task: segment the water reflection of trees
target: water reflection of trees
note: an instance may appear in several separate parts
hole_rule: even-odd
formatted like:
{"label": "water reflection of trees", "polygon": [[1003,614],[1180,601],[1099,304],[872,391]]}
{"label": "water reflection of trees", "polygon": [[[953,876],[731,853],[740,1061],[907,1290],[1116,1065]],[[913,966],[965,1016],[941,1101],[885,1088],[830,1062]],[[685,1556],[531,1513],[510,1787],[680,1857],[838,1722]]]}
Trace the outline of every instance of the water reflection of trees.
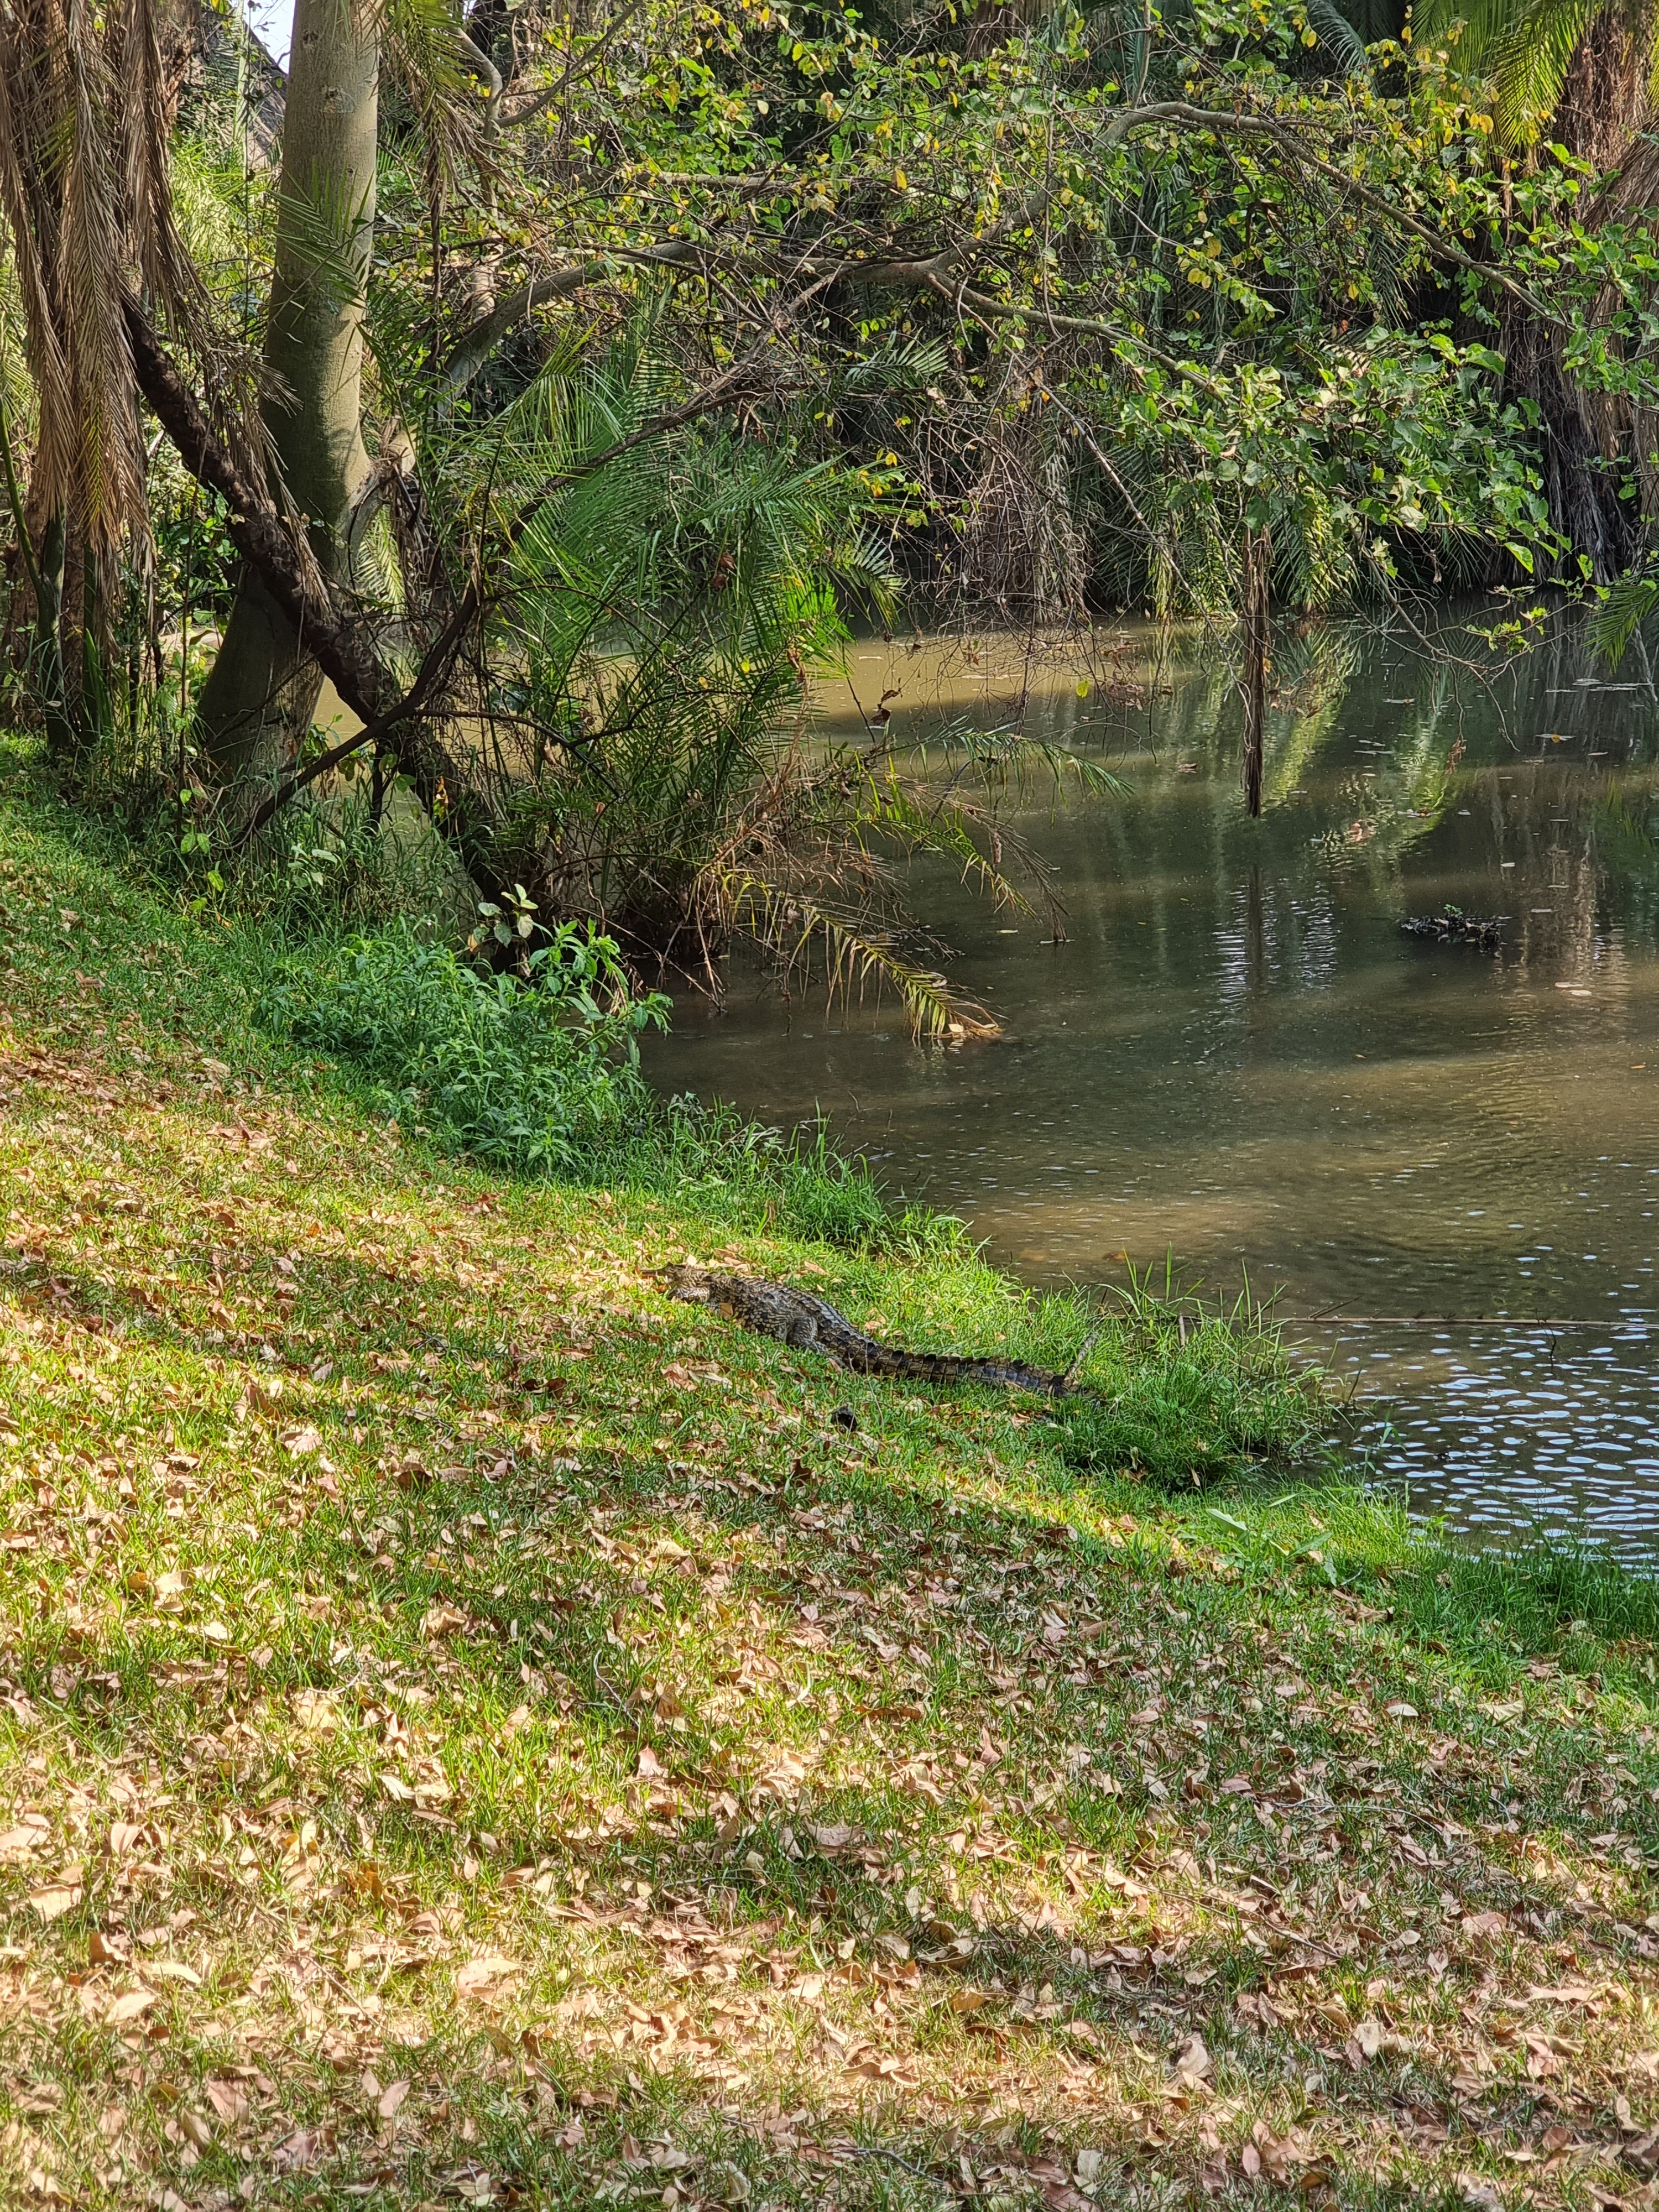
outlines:
{"label": "water reflection of trees", "polygon": [[1066,878],[1072,935],[1095,939],[1105,961],[1132,948],[1175,988],[1206,978],[1225,1004],[1257,1002],[1274,987],[1333,989],[1342,969],[1395,953],[1379,922],[1452,902],[1506,916],[1504,972],[1606,986],[1622,966],[1624,949],[1659,947],[1659,706],[1645,663],[1609,676],[1590,662],[1577,617],[1553,616],[1533,651],[1513,658],[1490,651],[1477,623],[1446,624],[1431,638],[1407,629],[1316,628],[1279,639],[1267,730],[1266,817],[1247,819],[1238,784],[1242,707],[1225,640],[1203,634],[1112,644],[1115,694],[1068,679],[1054,650],[1031,659],[1016,641],[984,641],[968,662],[939,659],[939,705],[1103,760],[1123,778],[1123,797],[1073,798],[1026,826]]}

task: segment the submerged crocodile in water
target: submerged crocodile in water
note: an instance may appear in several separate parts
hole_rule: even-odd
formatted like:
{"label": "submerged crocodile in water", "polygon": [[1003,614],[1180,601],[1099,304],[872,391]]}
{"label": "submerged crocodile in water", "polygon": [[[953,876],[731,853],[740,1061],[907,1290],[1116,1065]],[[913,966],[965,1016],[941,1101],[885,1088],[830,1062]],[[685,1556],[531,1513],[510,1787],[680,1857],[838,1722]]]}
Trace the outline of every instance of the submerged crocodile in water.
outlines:
{"label": "submerged crocodile in water", "polygon": [[755,1331],[795,1348],[818,1351],[854,1372],[939,1383],[973,1382],[1054,1397],[1075,1395],[1079,1370],[1099,1334],[1091,1335],[1066,1371],[1048,1370],[1015,1359],[921,1352],[880,1342],[857,1328],[824,1299],[793,1287],[757,1278],[713,1273],[691,1263],[657,1270],[674,1299],[708,1305]]}
{"label": "submerged crocodile in water", "polygon": [[1469,915],[1455,906],[1449,905],[1437,915],[1405,917],[1400,924],[1402,933],[1425,942],[1468,944],[1486,951],[1501,951],[1504,920]]}

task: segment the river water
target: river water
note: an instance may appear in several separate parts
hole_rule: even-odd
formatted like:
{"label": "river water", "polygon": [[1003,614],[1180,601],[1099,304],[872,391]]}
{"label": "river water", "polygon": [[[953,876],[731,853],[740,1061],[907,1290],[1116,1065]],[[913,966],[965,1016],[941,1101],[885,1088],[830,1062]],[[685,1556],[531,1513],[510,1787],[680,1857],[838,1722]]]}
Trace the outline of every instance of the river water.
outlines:
{"label": "river water", "polygon": [[[842,1141],[867,1150],[890,1185],[963,1215],[999,1259],[1030,1280],[1122,1281],[1126,1260],[1217,1293],[1273,1296],[1292,1337],[1352,1385],[1356,1450],[1423,1510],[1493,1538],[1548,1529],[1646,1556],[1659,1551],[1659,705],[1649,684],[1607,680],[1562,625],[1522,659],[1494,657],[1471,633],[1316,634],[1281,642],[1268,726],[1265,817],[1249,821],[1238,792],[1239,710],[1222,641],[1121,636],[1031,653],[1017,639],[852,647],[846,683],[823,687],[824,724],[850,734],[885,690],[907,738],[963,722],[1042,738],[1111,770],[1115,793],[1036,780],[1013,818],[1054,871],[1066,921],[994,908],[933,862],[913,872],[912,903],[951,945],[950,976],[1002,1018],[1000,1037],[952,1048],[913,1044],[895,1003],[826,1006],[821,991],[785,998],[739,968],[724,1012],[688,994],[650,1061],[654,1077],[786,1126],[823,1111]],[[1412,941],[1399,924],[1447,905],[1505,920],[1500,953]]]}

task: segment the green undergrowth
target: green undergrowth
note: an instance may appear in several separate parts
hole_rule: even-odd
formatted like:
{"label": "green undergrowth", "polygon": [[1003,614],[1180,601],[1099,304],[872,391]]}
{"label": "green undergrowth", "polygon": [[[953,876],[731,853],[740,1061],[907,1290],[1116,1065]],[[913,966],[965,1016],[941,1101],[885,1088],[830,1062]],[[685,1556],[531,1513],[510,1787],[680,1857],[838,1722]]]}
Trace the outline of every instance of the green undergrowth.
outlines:
{"label": "green undergrowth", "polygon": [[320,1056],[258,1016],[295,946],[167,905],[17,800],[0,810],[6,986],[0,1073],[0,2198],[104,2208],[760,2207],[1076,2212],[1200,2204],[1620,2206],[1651,2202],[1659,2119],[1654,1605],[1650,1586],[1589,1559],[1467,1555],[1333,1474],[1318,1384],[1291,1374],[1260,1316],[1131,1292],[1090,1355],[1088,1396],[1062,1406],[852,1376],[667,1299],[656,1269],[689,1255],[809,1283],[878,1334],[1063,1365],[1101,1316],[1085,1299],[1032,1297],[984,1266],[953,1226],[898,1222],[817,1138],[799,1150],[666,1120],[556,1177],[505,1175],[434,1149],[352,1064]]}

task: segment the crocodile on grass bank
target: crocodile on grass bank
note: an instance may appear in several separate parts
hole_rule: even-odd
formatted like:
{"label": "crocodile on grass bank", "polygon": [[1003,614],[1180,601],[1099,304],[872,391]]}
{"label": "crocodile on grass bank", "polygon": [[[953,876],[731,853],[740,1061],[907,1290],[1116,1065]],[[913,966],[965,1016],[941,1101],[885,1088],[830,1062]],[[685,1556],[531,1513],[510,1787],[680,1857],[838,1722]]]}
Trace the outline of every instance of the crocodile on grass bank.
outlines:
{"label": "crocodile on grass bank", "polygon": [[817,1351],[854,1372],[941,1384],[970,1382],[1054,1397],[1076,1395],[1078,1372],[1099,1334],[1091,1335],[1064,1372],[1039,1368],[1015,1359],[921,1352],[878,1341],[859,1329],[828,1302],[810,1292],[762,1279],[714,1273],[692,1263],[653,1271],[667,1284],[670,1297],[684,1302],[707,1304],[726,1316],[796,1349]]}

